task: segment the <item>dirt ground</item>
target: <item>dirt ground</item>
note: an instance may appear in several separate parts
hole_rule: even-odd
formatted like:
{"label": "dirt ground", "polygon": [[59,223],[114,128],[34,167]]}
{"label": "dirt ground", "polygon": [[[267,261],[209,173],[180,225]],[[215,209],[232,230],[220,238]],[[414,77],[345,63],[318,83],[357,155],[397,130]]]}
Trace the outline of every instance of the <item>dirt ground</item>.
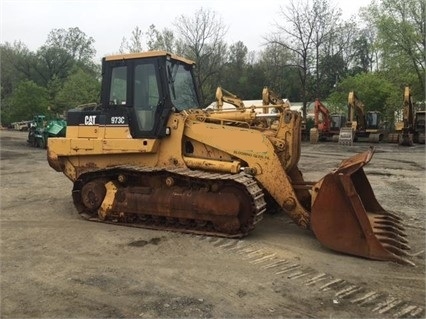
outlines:
{"label": "dirt ground", "polygon": [[[26,146],[26,132],[1,131],[1,221],[1,314],[2,318],[261,318],[425,318],[425,146],[401,147],[394,144],[379,144],[373,160],[364,168],[379,201],[385,209],[397,212],[404,220],[413,256],[408,258],[415,263],[415,267],[388,262],[375,261],[339,254],[322,247],[311,233],[300,229],[283,214],[268,215],[247,238],[239,240],[224,239],[126,227],[89,222],[81,219],[74,209],[71,198],[71,182],[47,165],[45,150]],[[334,143],[323,143],[315,145],[304,143],[299,167],[307,180],[317,180],[338,165],[342,159],[368,148],[368,144],[357,144],[353,146],[340,146]]]}

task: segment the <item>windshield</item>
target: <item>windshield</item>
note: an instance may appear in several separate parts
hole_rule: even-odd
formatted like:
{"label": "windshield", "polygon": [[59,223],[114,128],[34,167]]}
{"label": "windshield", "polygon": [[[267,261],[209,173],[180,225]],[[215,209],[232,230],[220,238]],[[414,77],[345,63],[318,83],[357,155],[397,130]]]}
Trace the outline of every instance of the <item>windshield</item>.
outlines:
{"label": "windshield", "polygon": [[376,113],[368,113],[367,116],[367,126],[370,127],[374,127],[378,126],[378,114]]}
{"label": "windshield", "polygon": [[334,128],[338,128],[342,127],[344,123],[342,123],[342,119],[341,116],[337,115],[333,116],[331,116],[332,122],[332,127]]}
{"label": "windshield", "polygon": [[192,75],[190,67],[186,65],[179,63],[175,61],[167,61],[167,72],[169,88],[171,100],[175,107],[179,110],[194,108],[198,108],[199,106],[198,98],[195,89],[195,84]]}

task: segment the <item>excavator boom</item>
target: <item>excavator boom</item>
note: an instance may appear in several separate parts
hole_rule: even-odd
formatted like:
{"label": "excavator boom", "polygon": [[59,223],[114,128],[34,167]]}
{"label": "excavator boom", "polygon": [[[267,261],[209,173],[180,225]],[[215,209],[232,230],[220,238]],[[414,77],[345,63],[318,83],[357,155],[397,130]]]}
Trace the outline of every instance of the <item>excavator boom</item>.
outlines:
{"label": "excavator boom", "polygon": [[317,182],[305,181],[298,165],[301,154],[301,114],[290,110],[288,103],[264,91],[262,105],[245,107],[238,97],[222,89],[217,97],[224,100],[224,94],[236,103],[235,109],[201,109],[193,73],[194,63],[166,52],[159,51],[107,57],[103,61],[101,104],[95,108],[68,110],[66,137],[48,139],[48,161],[51,167],[64,174],[74,183],[72,194],[75,207],[81,216],[89,220],[148,228],[229,237],[241,237],[247,235],[261,220],[268,207],[277,206],[301,227],[311,229],[322,244],[337,251],[373,259],[407,262],[403,252],[409,248],[401,238],[402,232],[398,218],[384,210],[375,200],[373,192],[362,168],[371,158],[373,150],[352,157],[342,163],[337,170]]}

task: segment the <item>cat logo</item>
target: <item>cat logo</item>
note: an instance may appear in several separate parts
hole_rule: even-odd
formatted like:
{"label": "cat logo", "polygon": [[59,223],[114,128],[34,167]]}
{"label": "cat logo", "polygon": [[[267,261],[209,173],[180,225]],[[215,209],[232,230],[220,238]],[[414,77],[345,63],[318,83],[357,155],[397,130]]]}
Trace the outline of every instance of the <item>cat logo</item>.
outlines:
{"label": "cat logo", "polygon": [[87,125],[95,125],[96,123],[96,115],[87,115],[89,116],[85,116],[84,120],[84,124]]}

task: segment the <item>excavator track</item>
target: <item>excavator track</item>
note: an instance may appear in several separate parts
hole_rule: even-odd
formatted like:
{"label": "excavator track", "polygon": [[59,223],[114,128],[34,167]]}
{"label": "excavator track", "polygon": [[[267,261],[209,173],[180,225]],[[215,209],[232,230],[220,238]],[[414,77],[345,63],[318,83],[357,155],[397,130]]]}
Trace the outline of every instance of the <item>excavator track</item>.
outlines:
{"label": "excavator track", "polygon": [[87,220],[136,227],[232,238],[238,238],[247,235],[262,218],[266,205],[263,192],[255,180],[251,176],[244,174],[211,173],[183,168],[164,169],[148,167],[121,166],[97,170],[82,174],[75,182],[72,194],[74,203],[80,215]]}

